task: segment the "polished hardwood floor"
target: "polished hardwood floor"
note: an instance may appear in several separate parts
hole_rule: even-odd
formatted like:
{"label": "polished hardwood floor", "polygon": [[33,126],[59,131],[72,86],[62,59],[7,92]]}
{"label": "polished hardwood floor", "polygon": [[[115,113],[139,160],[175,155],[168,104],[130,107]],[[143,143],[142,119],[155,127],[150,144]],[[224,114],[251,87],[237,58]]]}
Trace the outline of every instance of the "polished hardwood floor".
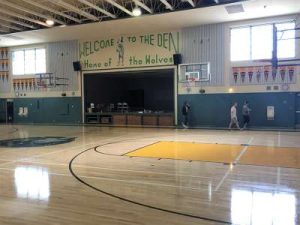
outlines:
{"label": "polished hardwood floor", "polygon": [[[116,128],[108,127],[0,125],[0,140],[7,139],[50,136],[76,137],[75,141],[64,144],[41,147],[30,147],[22,148],[0,147],[0,224],[79,225],[87,224],[128,225],[140,224],[151,225],[194,225],[230,224],[245,225],[293,225],[300,224],[300,170],[296,168],[289,168],[284,165],[274,165],[267,160],[266,152],[274,151],[274,147],[280,147],[279,159],[291,161],[297,166],[300,161],[300,132],[260,131],[227,131],[218,130],[133,128]],[[242,150],[235,154],[233,163],[222,163],[191,160],[181,160],[150,157],[131,157],[126,153],[160,142],[190,142],[208,144],[243,145]],[[239,163],[247,153],[252,160],[257,159],[259,165],[248,165]],[[264,146],[261,148],[250,150],[251,146]]]}

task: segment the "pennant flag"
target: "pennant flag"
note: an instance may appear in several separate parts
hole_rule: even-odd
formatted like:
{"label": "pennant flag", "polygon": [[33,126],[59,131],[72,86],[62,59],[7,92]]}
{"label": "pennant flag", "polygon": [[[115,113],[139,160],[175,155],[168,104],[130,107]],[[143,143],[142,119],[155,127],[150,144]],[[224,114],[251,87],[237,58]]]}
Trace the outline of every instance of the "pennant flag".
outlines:
{"label": "pennant flag", "polygon": [[261,71],[260,67],[257,67],[256,76],[257,82],[259,83],[261,79]]}
{"label": "pennant flag", "polygon": [[265,81],[268,81],[268,78],[270,70],[270,66],[265,66],[264,69],[264,75]]}
{"label": "pennant flag", "polygon": [[281,81],[283,82],[285,79],[286,69],[283,65],[281,68],[280,66],[280,73]]}
{"label": "pennant flag", "polygon": [[248,67],[248,74],[249,82],[251,83],[252,82],[253,72],[253,67]]}
{"label": "pennant flag", "polygon": [[288,66],[289,80],[292,81],[294,76],[295,67],[291,66],[289,68]]}
{"label": "pennant flag", "polygon": [[245,80],[246,73],[244,70],[242,73],[241,71],[241,78],[243,84]]}
{"label": "pennant flag", "polygon": [[233,72],[233,75],[235,83],[237,83],[237,80],[239,72],[239,68],[238,67],[234,67],[232,68]]}

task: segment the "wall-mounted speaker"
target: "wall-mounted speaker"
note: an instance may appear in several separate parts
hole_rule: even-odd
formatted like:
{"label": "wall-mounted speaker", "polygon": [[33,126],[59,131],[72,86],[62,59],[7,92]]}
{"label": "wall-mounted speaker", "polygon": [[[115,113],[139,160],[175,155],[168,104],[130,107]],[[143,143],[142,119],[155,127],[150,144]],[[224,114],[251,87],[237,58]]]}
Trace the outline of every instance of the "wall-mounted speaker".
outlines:
{"label": "wall-mounted speaker", "polygon": [[174,65],[178,65],[182,63],[182,55],[180,54],[173,54],[173,59]]}
{"label": "wall-mounted speaker", "polygon": [[81,66],[80,61],[76,61],[74,62],[73,63],[73,67],[74,71],[81,71]]}

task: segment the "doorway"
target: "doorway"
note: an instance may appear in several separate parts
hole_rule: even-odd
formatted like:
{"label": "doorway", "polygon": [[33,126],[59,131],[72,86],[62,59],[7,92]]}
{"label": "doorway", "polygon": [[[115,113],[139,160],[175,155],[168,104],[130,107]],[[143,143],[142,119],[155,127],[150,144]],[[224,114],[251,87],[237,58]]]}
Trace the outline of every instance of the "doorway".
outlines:
{"label": "doorway", "polygon": [[[161,124],[154,121],[165,119],[163,116],[170,118],[172,118],[173,122],[169,122],[170,126],[173,126],[175,122],[176,112],[176,95],[177,91],[175,71],[177,71],[173,68],[168,68],[166,69],[138,70],[126,71],[121,71],[94,73],[84,74],[83,78],[84,96],[83,100],[85,120],[86,121],[87,112],[90,116],[94,116],[94,122],[102,121],[94,113],[101,113],[112,114],[120,112],[124,112],[135,115],[138,114],[140,118],[142,113],[146,113],[153,118],[150,119],[145,116],[141,119],[141,125],[148,124],[148,119],[153,121],[154,124]],[[119,105],[122,105],[124,109],[124,103],[126,107],[126,110],[119,110]],[[159,118],[155,118],[159,115],[163,115]],[[131,119],[130,118],[126,118],[127,122]]]}
{"label": "doorway", "polygon": [[14,102],[12,101],[7,101],[6,104],[6,122],[9,123],[13,123],[14,119]]}
{"label": "doorway", "polygon": [[294,113],[296,113],[295,118],[295,124],[296,122],[295,127],[295,128],[300,129],[300,93],[297,93],[296,96],[296,101],[295,108],[296,112]]}

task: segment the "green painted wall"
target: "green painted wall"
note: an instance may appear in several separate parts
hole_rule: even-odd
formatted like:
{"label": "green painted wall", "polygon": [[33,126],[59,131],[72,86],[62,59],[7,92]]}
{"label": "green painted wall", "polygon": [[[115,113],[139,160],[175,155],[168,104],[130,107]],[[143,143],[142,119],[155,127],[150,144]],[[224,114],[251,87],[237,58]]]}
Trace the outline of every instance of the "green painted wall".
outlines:
{"label": "green painted wall", "polygon": [[[230,115],[229,113],[232,102],[238,102],[238,114],[240,125],[242,122],[242,105],[245,100],[249,100],[251,109],[251,127],[256,128],[294,128],[298,120],[295,111],[300,108],[297,93],[242,93],[238,94],[212,94],[178,95],[178,122],[181,123],[181,107],[184,101],[188,100],[191,105],[190,118],[189,122],[191,127],[218,127],[222,128],[227,127],[230,121]],[[61,97],[59,98],[20,98],[14,99],[14,123],[66,123],[73,124],[82,122],[81,111],[81,97]],[[275,106],[275,120],[271,121],[267,120],[266,113],[267,106]],[[28,117],[21,117],[18,115],[19,107],[28,107],[29,112]],[[0,105],[5,102],[5,99],[0,99]],[[1,109],[0,111],[0,119],[1,117]]]}
{"label": "green painted wall", "polygon": [[[20,98],[14,99],[14,122],[17,123],[82,123],[81,110],[81,97],[59,97],[57,98]],[[29,112],[27,117],[22,117],[18,115],[19,107],[28,107],[28,112]]]}
{"label": "green painted wall", "polygon": [[[208,94],[182,95],[178,96],[178,124],[181,124],[181,108],[185,100],[189,101],[191,105],[189,123],[191,127],[228,127],[230,120],[230,108],[233,102],[238,102],[238,117],[241,126],[242,122],[242,107],[244,100],[248,100],[250,104],[250,108],[252,109],[250,126],[254,127],[269,128],[294,128],[296,121],[296,93],[243,93],[241,94]],[[271,121],[267,119],[266,114],[267,106],[275,106],[275,120]]]}

